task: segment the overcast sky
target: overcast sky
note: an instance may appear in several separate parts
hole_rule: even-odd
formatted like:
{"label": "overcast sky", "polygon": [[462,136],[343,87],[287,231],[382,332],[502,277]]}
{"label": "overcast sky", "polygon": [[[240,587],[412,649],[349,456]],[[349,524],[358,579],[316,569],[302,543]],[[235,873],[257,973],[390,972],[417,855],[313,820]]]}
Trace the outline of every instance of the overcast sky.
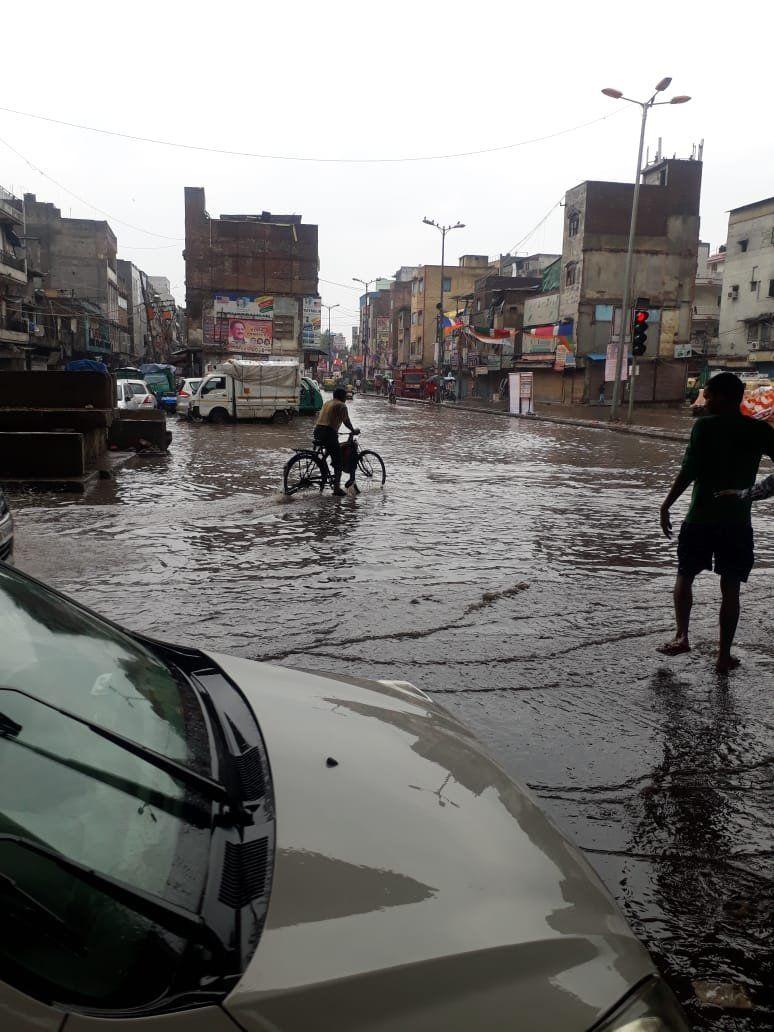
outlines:
{"label": "overcast sky", "polygon": [[738,9],[653,0],[639,5],[605,2],[533,4],[423,0],[367,5],[341,0],[294,3],[138,1],[128,5],[38,0],[14,62],[5,61],[1,106],[124,133],[254,153],[337,158],[375,158],[447,154],[518,143],[611,117],[549,140],[489,154],[444,160],[362,164],[297,162],[223,156],[120,139],[0,112],[0,185],[56,203],[66,216],[99,218],[103,208],[119,240],[119,253],[152,274],[169,276],[177,299],[184,302],[183,186],[205,186],[208,212],[294,212],[319,225],[322,302],[339,304],[331,328],[349,332],[359,296],[351,277],[390,276],[398,266],[439,262],[440,235],[420,222],[423,216],[467,225],[449,236],[447,254],[509,252],[561,249],[561,208],[525,239],[570,187],[586,179],[634,180],[640,109],[599,93],[607,85],[644,100],[660,77],[673,76],[672,93],[690,94],[692,102],[652,112],[646,142],[653,152],[660,135],[665,155],[690,156],[693,144],[705,139],[701,237],[715,247],[725,239],[728,209],[774,194],[774,147],[769,127],[772,90],[768,43],[774,23],[774,5],[751,0]]}

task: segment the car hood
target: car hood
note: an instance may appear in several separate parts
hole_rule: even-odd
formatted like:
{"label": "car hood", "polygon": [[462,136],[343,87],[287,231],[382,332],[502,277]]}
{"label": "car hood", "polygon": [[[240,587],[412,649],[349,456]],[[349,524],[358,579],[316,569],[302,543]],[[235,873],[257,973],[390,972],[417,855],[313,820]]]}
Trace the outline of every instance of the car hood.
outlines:
{"label": "car hood", "polygon": [[252,705],[265,737],[272,774],[276,808],[276,856],[268,916],[258,949],[225,1006],[246,1029],[399,1029],[490,1030],[517,1027],[580,1030],[590,1026],[654,967],[589,865],[557,831],[524,790],[487,756],[471,733],[417,689],[303,672],[212,654]]}

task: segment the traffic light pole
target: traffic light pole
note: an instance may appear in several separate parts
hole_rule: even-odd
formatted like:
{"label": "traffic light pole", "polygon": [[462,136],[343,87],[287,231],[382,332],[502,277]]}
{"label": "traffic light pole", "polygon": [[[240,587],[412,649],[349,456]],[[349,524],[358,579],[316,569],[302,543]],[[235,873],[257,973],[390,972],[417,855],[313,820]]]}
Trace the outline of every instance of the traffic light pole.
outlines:
{"label": "traffic light pole", "polygon": [[[639,102],[642,109],[642,118],[629,235],[625,265],[619,342],[616,358],[615,376],[610,416],[610,421],[615,421],[618,417],[622,380],[622,364],[626,347],[626,333],[628,328],[631,336],[631,322],[629,316],[633,251],[639,199],[641,170],[647,115],[658,93],[654,93],[648,102]],[[630,382],[629,401],[627,420],[631,423],[633,408],[635,362],[633,356]]]}

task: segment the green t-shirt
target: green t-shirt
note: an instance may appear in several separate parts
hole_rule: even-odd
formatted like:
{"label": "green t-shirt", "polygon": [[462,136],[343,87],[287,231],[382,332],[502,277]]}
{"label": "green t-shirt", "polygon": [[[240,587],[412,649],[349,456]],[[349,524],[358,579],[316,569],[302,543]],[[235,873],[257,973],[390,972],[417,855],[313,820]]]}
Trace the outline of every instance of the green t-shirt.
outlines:
{"label": "green t-shirt", "polygon": [[761,458],[765,454],[774,460],[774,427],[766,422],[754,420],[739,414],[701,416],[694,425],[682,465],[682,471],[694,481],[691,504],[686,517],[687,523],[706,524],[728,523],[749,525],[751,504],[732,497],[715,499],[714,492],[726,489],[746,489],[754,484]]}

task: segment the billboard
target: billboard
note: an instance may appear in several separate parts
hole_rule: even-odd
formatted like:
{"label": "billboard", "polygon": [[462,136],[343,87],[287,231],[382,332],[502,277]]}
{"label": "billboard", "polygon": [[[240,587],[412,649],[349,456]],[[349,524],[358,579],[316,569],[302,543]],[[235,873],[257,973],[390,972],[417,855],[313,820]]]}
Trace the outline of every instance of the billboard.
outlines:
{"label": "billboard", "polygon": [[274,300],[271,296],[248,295],[233,293],[218,293],[213,296],[213,313],[216,319],[222,315],[231,315],[256,318],[271,319],[273,314]]}
{"label": "billboard", "polygon": [[226,346],[228,350],[244,354],[270,354],[272,349],[273,325],[271,319],[246,318],[230,318],[221,320],[221,326],[226,332]]}
{"label": "billboard", "polygon": [[303,297],[302,339],[303,347],[312,347],[319,346],[321,342],[321,299],[317,297]]}

